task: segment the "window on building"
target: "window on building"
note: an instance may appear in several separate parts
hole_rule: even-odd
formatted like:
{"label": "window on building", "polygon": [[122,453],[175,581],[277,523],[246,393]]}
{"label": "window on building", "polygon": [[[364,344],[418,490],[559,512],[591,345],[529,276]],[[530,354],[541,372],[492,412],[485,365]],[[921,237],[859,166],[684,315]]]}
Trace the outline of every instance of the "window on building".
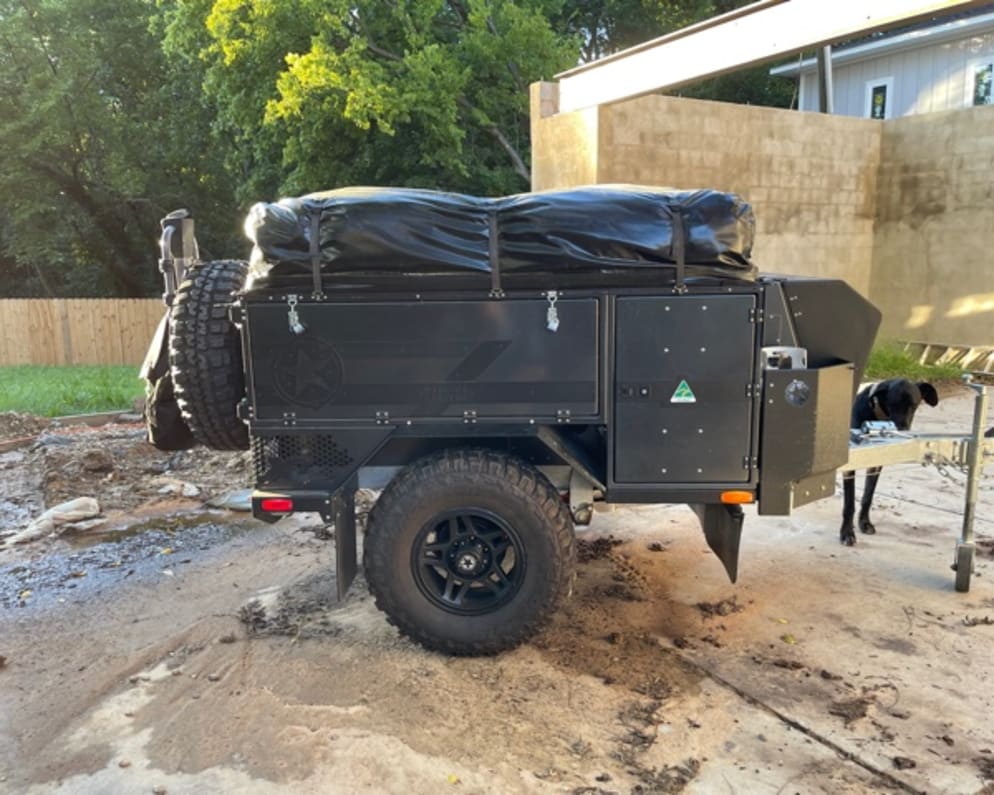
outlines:
{"label": "window on building", "polygon": [[994,95],[992,95],[992,79],[994,79],[994,62],[982,62],[974,65],[972,72],[972,105],[974,106],[994,104]]}
{"label": "window on building", "polygon": [[882,120],[891,118],[892,114],[893,92],[893,77],[886,77],[866,82],[866,102],[865,117]]}

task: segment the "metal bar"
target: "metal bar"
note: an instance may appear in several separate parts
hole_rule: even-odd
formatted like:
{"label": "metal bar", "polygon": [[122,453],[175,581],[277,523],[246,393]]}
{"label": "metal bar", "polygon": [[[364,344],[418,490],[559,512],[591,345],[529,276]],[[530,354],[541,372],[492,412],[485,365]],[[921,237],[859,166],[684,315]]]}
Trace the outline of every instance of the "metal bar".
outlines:
{"label": "metal bar", "polygon": [[831,45],[826,45],[819,50],[817,55],[819,100],[819,112],[830,114],[834,113],[833,86],[833,70]]}
{"label": "metal bar", "polygon": [[[870,439],[850,445],[848,462],[841,468],[845,471],[904,463],[917,463],[941,456],[957,464],[964,464],[964,456],[969,444],[969,437],[937,434],[916,434],[905,437],[882,437]],[[989,443],[985,445],[994,455],[994,444]]]}
{"label": "metal bar", "polygon": [[164,225],[160,239],[160,252],[159,269],[164,278],[165,290],[162,296],[163,302],[167,307],[171,305],[178,285],[175,272],[175,264],[172,252],[172,238],[175,232],[175,227],[171,225]]}
{"label": "metal bar", "polygon": [[970,441],[968,460],[968,474],[962,530],[962,543],[969,544],[973,542],[974,535],[973,528],[978,493],[979,481],[983,468],[983,459],[986,445],[984,443],[984,427],[986,420],[988,401],[987,386],[969,383],[969,385],[976,393],[974,412],[972,437]]}

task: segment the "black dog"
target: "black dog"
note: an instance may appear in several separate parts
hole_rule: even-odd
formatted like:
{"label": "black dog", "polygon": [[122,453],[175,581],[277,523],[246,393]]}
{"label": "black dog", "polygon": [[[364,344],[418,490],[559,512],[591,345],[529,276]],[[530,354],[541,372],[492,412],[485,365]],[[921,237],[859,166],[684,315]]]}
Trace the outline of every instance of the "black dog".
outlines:
{"label": "black dog", "polygon": [[[934,408],[939,400],[937,392],[931,384],[924,382],[917,383],[903,379],[891,379],[867,387],[858,394],[853,405],[851,417],[851,428],[860,428],[864,422],[876,420],[893,422],[899,430],[905,431],[910,428],[914,415],[922,400]],[[840,540],[844,544],[853,546],[856,542],[853,524],[855,497],[855,471],[845,471],[843,475],[844,504]],[[875,528],[870,520],[869,513],[881,467],[868,468],[858,521],[860,531],[866,534],[875,534]]]}

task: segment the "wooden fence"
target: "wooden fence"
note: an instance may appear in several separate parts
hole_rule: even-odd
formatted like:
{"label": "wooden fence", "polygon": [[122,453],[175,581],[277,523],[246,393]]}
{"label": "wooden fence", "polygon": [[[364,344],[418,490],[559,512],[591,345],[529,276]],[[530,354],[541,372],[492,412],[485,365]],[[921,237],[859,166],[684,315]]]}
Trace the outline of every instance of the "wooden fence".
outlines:
{"label": "wooden fence", "polygon": [[141,363],[164,309],[161,299],[2,299],[0,303],[0,365],[137,365]]}

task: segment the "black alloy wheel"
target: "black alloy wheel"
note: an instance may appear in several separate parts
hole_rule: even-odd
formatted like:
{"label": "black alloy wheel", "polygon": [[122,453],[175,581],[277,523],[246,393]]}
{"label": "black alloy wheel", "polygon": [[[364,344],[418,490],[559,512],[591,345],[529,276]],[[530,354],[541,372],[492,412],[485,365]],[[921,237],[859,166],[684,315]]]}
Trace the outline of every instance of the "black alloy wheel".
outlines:
{"label": "black alloy wheel", "polygon": [[429,600],[443,609],[458,615],[472,615],[489,612],[515,596],[525,578],[527,562],[524,546],[515,530],[496,514],[478,509],[462,508],[443,513],[429,521],[421,530],[412,549],[411,567],[417,586]]}

